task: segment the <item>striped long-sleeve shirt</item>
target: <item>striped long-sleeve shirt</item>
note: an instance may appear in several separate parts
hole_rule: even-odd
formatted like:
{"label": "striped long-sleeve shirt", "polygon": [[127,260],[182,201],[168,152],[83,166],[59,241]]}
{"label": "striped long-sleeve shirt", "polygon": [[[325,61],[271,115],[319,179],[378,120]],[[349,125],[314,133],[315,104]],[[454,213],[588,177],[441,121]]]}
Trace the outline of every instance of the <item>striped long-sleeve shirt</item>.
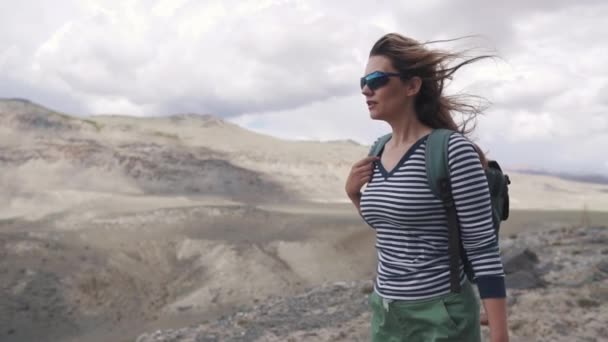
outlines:
{"label": "striped long-sleeve shirt", "polygon": [[[375,289],[382,297],[399,300],[414,300],[430,298],[450,292],[450,281],[447,216],[442,203],[432,192],[428,184],[425,165],[426,136],[414,144],[391,171],[384,170],[381,162],[376,163],[372,178],[362,193],[361,202],[361,214],[365,221],[375,230],[378,261]],[[458,132],[450,136],[448,147],[448,162],[453,196],[459,221],[463,246],[475,272],[477,284],[481,298],[494,297],[504,297],[505,290],[503,266],[499,254],[498,244],[493,231],[490,196],[486,178],[478,155],[470,141]],[[466,278],[461,264],[461,283]]]}

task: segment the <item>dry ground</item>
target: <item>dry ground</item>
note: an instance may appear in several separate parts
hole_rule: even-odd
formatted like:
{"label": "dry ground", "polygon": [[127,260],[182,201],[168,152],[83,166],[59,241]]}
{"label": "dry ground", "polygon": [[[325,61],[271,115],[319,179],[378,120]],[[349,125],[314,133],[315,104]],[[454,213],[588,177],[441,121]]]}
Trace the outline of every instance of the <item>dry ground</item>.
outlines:
{"label": "dry ground", "polygon": [[[350,205],[317,204],[252,207],[233,204],[211,205],[203,199],[190,201],[188,206],[156,207],[142,204],[133,211],[120,211],[114,202],[106,212],[97,207],[88,211],[69,211],[52,215],[39,220],[8,219],[0,222],[0,274],[2,289],[0,316],[0,341],[89,341],[128,340],[145,331],[182,326],[214,318],[243,306],[258,303],[270,295],[294,295],[307,288],[329,282],[371,279],[374,269],[373,232],[362,223]],[[514,211],[510,221],[503,228],[503,235],[509,235],[529,230],[549,228],[557,224],[572,225],[580,221],[580,213]],[[608,224],[608,215],[604,213],[590,213],[591,220],[597,224]]]}

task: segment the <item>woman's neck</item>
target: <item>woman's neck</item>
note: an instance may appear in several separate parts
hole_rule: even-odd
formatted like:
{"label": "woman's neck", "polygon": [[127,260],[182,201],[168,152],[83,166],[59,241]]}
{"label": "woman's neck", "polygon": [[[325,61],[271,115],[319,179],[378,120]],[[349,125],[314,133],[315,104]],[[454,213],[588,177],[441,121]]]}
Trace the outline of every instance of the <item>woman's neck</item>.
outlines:
{"label": "woman's neck", "polygon": [[389,123],[392,128],[392,136],[391,143],[392,147],[409,146],[424,136],[430,133],[432,129],[419,121],[414,111],[410,110],[399,115],[396,120],[393,120]]}

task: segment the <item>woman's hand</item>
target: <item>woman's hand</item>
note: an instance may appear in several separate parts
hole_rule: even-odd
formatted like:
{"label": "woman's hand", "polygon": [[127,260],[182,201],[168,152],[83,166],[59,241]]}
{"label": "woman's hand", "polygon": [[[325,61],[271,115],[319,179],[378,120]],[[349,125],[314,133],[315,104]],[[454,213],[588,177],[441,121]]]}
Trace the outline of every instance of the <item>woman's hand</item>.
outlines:
{"label": "woman's hand", "polygon": [[490,330],[490,342],[509,342],[507,319],[507,309],[506,300],[503,298],[485,298],[483,302],[487,316],[487,319]]}
{"label": "woman's hand", "polygon": [[361,189],[365,183],[369,182],[373,173],[373,162],[379,160],[379,157],[370,156],[356,162],[352,167],[349,175],[346,182],[345,189],[346,193],[350,199],[354,202],[360,200]]}
{"label": "woman's hand", "polygon": [[488,318],[486,313],[480,313],[480,325],[484,326],[488,326],[489,322],[488,323]]}

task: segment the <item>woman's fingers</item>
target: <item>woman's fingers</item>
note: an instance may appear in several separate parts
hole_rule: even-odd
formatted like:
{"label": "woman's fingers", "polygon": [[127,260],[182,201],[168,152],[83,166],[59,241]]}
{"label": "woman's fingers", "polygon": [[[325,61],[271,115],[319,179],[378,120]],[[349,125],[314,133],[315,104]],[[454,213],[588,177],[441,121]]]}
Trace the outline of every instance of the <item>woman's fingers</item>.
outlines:
{"label": "woman's fingers", "polygon": [[360,160],[353,165],[353,169],[362,166],[369,164],[374,161],[379,159],[379,158],[374,156],[370,156]]}
{"label": "woman's fingers", "polygon": [[352,172],[357,173],[367,171],[373,171],[374,167],[374,163],[370,162],[369,163],[361,165],[360,165],[352,170]]}

